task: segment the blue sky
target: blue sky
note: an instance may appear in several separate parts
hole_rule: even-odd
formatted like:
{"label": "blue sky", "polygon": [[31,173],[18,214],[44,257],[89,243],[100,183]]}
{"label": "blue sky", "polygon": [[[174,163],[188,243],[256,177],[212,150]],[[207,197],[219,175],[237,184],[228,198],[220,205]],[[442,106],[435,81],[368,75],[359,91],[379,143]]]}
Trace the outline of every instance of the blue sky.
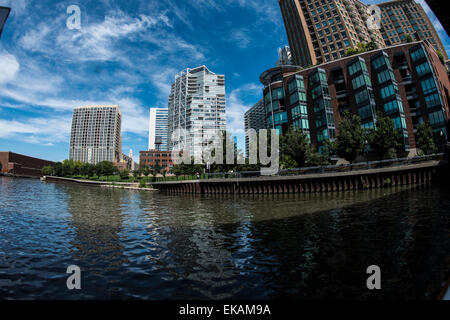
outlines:
{"label": "blue sky", "polygon": [[[244,149],[243,128],[243,113],[263,95],[259,77],[264,70],[274,66],[277,59],[277,48],[288,44],[277,0],[191,0],[187,1],[165,0],[116,1],[112,0],[55,1],[35,0],[0,0],[0,5],[13,7],[0,42],[0,150],[7,150],[56,161],[67,159],[72,111],[75,106],[98,104],[118,104],[122,112],[123,151],[127,154],[131,147],[135,155],[148,147],[148,116],[150,107],[165,107],[175,74],[185,68],[206,65],[211,71],[226,75],[227,105],[227,129],[238,136],[240,149]],[[74,4],[81,8],[81,30],[70,30],[66,27],[67,7]],[[435,24],[449,53],[450,41],[440,25]]]}

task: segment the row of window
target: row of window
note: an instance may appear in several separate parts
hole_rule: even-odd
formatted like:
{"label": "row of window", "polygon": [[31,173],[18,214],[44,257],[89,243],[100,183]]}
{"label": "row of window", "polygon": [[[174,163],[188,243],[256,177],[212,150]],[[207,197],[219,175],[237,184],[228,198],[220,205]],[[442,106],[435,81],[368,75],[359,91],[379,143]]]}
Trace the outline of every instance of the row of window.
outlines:
{"label": "row of window", "polygon": [[394,84],[390,84],[387,86],[382,88],[380,91],[382,98],[385,99],[390,97],[394,95],[399,93],[398,88],[399,87],[392,85]]}
{"label": "row of window", "polygon": [[356,90],[364,85],[371,86],[371,82],[369,76],[365,74],[362,74],[357,77],[353,79],[352,80],[352,85],[354,90]]}
{"label": "row of window", "polygon": [[296,106],[291,109],[291,114],[293,119],[297,118],[303,115],[306,115],[307,117],[308,113],[307,106],[302,104]]}
{"label": "row of window", "polygon": [[436,112],[431,113],[427,116],[429,116],[429,120],[431,125],[444,124],[444,116],[442,111],[438,111]]}
{"label": "row of window", "polygon": [[389,114],[397,112],[404,113],[403,105],[401,101],[397,100],[394,100],[384,104],[384,111]]}

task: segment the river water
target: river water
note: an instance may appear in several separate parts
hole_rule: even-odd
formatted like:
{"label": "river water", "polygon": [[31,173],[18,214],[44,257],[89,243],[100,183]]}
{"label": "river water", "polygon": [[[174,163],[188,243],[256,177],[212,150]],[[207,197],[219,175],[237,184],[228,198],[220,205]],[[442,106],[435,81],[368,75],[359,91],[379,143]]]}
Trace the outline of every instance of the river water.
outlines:
{"label": "river water", "polygon": [[[435,299],[450,271],[450,190],[443,187],[412,187],[337,193],[287,195],[211,195],[207,196],[177,195],[103,188],[2,177],[0,181],[0,299],[325,299]],[[68,290],[66,269],[72,264],[81,268],[81,290]],[[366,268],[377,264],[381,270],[381,290],[368,290]]]}

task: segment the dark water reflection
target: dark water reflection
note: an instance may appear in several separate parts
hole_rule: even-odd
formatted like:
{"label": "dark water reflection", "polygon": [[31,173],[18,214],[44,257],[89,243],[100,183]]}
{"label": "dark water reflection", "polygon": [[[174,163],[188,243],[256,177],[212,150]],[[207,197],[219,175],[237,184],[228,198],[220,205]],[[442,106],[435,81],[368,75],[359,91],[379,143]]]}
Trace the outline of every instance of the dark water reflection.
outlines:
{"label": "dark water reflection", "polygon": [[[434,299],[439,292],[441,283],[447,278],[450,264],[450,200],[448,188],[434,188],[387,189],[357,192],[318,194],[258,196],[170,196],[136,191],[114,190],[66,184],[43,183],[33,180],[0,178],[0,298],[53,299],[129,298],[142,299],[269,299],[371,298],[376,299]],[[382,269],[382,290],[374,292],[366,289],[366,267],[376,264]],[[66,290],[66,267],[73,264],[80,266],[82,271],[82,291]]]}

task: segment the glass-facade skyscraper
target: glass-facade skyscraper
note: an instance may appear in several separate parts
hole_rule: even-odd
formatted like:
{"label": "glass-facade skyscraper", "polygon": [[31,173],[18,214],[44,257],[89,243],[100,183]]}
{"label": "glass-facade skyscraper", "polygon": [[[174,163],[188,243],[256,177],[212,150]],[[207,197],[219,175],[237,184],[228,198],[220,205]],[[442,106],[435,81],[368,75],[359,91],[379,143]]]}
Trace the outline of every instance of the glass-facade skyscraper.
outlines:
{"label": "glass-facade skyscraper", "polygon": [[150,108],[149,131],[149,150],[168,151],[168,142],[167,144],[168,136],[168,108]]}
{"label": "glass-facade skyscraper", "polygon": [[178,150],[185,150],[189,149],[191,156],[197,155],[201,156],[206,143],[216,135],[218,131],[226,131],[226,119],[225,76],[212,73],[205,65],[191,69],[186,69],[176,75],[175,82],[172,84],[171,93],[169,97],[169,108],[168,121],[169,127],[168,138],[169,151]]}

